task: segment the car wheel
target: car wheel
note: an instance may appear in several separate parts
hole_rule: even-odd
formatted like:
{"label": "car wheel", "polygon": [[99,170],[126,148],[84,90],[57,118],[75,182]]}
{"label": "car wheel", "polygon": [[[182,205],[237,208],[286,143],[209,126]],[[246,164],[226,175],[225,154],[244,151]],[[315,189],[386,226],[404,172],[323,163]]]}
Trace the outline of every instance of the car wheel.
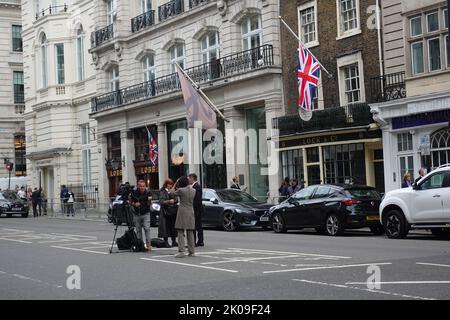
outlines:
{"label": "car wheel", "polygon": [[401,239],[405,238],[409,230],[408,229],[407,224],[405,218],[403,214],[397,210],[390,210],[385,216],[383,220],[383,224],[386,234],[388,238],[397,239]]}
{"label": "car wheel", "polygon": [[374,227],[370,227],[370,231],[375,235],[380,235],[384,234],[384,228],[381,226],[372,226]]}
{"label": "car wheel", "polygon": [[273,218],[272,221],[272,229],[277,233],[285,233],[287,230],[284,220],[280,213],[276,213]]}
{"label": "car wheel", "polygon": [[435,236],[439,238],[446,238],[450,236],[450,229],[442,228],[433,228],[432,230],[431,228],[431,233]]}
{"label": "car wheel", "polygon": [[327,218],[326,220],[326,224],[325,228],[326,232],[329,236],[338,236],[343,234],[344,232],[343,224],[341,220],[338,215],[334,214],[330,214]]}
{"label": "car wheel", "polygon": [[228,211],[224,213],[223,218],[223,229],[226,231],[236,231],[238,228],[238,223],[236,220],[235,214],[232,212]]}

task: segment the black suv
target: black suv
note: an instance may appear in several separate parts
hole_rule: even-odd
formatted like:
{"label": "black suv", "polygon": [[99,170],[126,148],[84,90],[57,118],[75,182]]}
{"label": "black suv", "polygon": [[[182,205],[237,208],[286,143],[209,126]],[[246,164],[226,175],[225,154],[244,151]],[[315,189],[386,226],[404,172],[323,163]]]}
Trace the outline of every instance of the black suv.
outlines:
{"label": "black suv", "polygon": [[318,232],[323,233],[333,236],[342,235],[345,229],[357,229],[367,227],[375,234],[379,235],[383,233],[383,228],[379,219],[379,208],[381,200],[380,194],[373,187],[358,185],[334,185],[323,184],[310,186],[299,191],[283,202],[276,206],[272,207],[268,214],[270,220],[274,231],[280,233],[285,232],[289,229],[315,228]]}
{"label": "black suv", "polygon": [[6,191],[0,191],[0,214],[6,214],[8,218],[15,214],[19,214],[24,218],[28,217],[29,212],[29,208],[26,201],[22,200],[17,194],[12,191]]}

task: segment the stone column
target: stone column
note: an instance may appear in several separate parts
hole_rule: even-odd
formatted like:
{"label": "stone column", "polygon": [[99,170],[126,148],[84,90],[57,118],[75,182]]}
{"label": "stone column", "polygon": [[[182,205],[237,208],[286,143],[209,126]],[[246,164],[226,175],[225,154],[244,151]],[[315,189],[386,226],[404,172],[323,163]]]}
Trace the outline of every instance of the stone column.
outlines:
{"label": "stone column", "polygon": [[[225,117],[231,121],[225,123],[225,140],[226,148],[225,152],[227,172],[227,186],[230,186],[232,178],[237,175],[244,175],[245,178],[244,183],[248,187],[249,179],[247,159],[247,143],[240,145],[236,135],[244,133],[246,129],[245,116],[245,112],[234,109],[225,110]],[[242,130],[239,132],[236,130],[238,129]]]}
{"label": "stone column", "polygon": [[107,174],[107,170],[105,164],[106,159],[108,158],[107,139],[105,135],[99,133],[97,140],[98,147],[100,151],[99,158],[98,182],[99,190],[99,200],[101,204],[105,203],[109,203],[109,182]]}
{"label": "stone column", "polygon": [[169,177],[168,166],[168,161],[170,156],[169,154],[167,137],[166,132],[166,123],[157,123],[157,132],[158,154],[158,168],[159,186],[162,187],[163,181]]}
{"label": "stone column", "polygon": [[132,185],[136,185],[136,178],[134,165],[133,161],[135,158],[135,152],[133,132],[129,130],[120,130],[121,144],[121,153],[122,157],[121,161],[124,160],[122,163],[122,179],[123,183],[128,182]]}

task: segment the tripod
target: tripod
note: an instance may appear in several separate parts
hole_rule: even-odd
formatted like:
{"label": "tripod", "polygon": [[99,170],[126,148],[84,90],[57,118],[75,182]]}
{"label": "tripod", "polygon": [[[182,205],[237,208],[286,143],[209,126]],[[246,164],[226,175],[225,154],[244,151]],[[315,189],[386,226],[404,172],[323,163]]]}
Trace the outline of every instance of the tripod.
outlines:
{"label": "tripod", "polygon": [[[128,227],[128,231],[134,233],[134,230],[133,215],[128,204],[124,204],[126,205],[120,205],[117,207],[113,207],[112,210],[112,221],[115,226],[114,234],[113,238],[109,252],[111,254],[115,243],[116,241],[117,231],[119,227],[124,225]],[[129,251],[133,251],[133,247],[131,246]],[[127,251],[129,250],[125,250],[123,251]],[[120,252],[120,248],[119,251],[117,252]]]}

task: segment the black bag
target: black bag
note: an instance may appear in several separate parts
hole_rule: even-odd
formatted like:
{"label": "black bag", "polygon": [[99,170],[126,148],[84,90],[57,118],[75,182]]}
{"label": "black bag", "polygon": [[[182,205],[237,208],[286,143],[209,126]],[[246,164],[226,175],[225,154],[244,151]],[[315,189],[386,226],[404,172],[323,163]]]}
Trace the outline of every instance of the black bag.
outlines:
{"label": "black bag", "polygon": [[164,208],[164,214],[167,216],[173,216],[177,215],[178,207],[178,205],[165,205]]}
{"label": "black bag", "polygon": [[165,248],[166,246],[166,242],[162,239],[157,238],[153,238],[152,240],[151,238],[151,246],[157,248]]}
{"label": "black bag", "polygon": [[134,252],[140,252],[145,251],[145,247],[144,242],[140,239],[138,239],[134,229],[130,229],[126,231],[124,235],[116,240],[117,245],[120,251],[121,250],[130,250],[130,249]]}

